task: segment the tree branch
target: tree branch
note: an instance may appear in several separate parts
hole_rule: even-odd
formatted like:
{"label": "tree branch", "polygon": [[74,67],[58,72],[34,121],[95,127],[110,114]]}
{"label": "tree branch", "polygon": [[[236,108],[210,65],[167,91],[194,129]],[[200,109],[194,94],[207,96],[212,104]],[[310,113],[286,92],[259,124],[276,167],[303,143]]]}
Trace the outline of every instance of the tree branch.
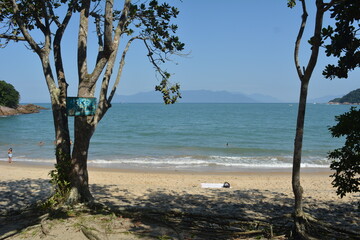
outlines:
{"label": "tree branch", "polygon": [[[153,56],[153,52],[154,52],[151,48],[146,41],[147,40],[143,38],[144,43],[148,51],[148,55],[147,55],[150,60],[150,61],[153,65],[155,68],[163,78],[168,78],[168,76],[166,76],[165,72],[160,68]],[[160,61],[165,61],[162,59],[160,59]]]}
{"label": "tree branch", "polygon": [[25,37],[14,36],[12,35],[0,34],[0,38],[11,40],[18,41],[27,41],[25,38]]}
{"label": "tree branch", "polygon": [[87,62],[87,49],[88,27],[88,21],[90,4],[91,0],[83,0],[82,3],[80,14],[80,22],[78,36],[78,69],[79,81],[80,83],[86,79],[88,79],[86,76],[88,75]]}
{"label": "tree branch", "polygon": [[60,89],[61,89],[63,94],[67,95],[66,91],[67,85],[65,77],[61,52],[61,41],[64,33],[72,16],[73,10],[72,4],[70,4],[68,8],[67,12],[62,22],[63,23],[58,22],[57,27],[58,25],[58,28],[56,32],[53,45],[55,66],[58,80],[58,85]]}
{"label": "tree branch", "polygon": [[109,53],[114,50],[113,49],[112,43],[113,43],[112,39],[113,23],[113,0],[108,0],[106,1],[105,12],[104,33],[104,50],[107,55]]}
{"label": "tree branch", "polygon": [[[98,47],[99,45],[98,51],[99,53],[103,51],[104,47],[103,37],[102,39],[103,34],[101,32],[101,19],[99,15],[99,14],[94,15],[93,13],[94,17],[95,17],[95,23],[96,31],[98,39]],[[97,63],[100,59],[100,54],[98,54]]]}
{"label": "tree branch", "polygon": [[[120,38],[127,23],[131,0],[126,0],[124,4],[123,10],[115,31],[114,37],[111,48],[112,51],[107,62],[107,67],[104,75],[100,92],[99,103],[94,120],[95,126],[99,122],[111,105],[111,100],[109,101],[107,99],[107,95],[110,79],[113,69],[120,42]],[[127,44],[123,53],[122,59],[126,58],[125,57],[126,53],[130,45],[130,43],[134,40],[130,39]],[[117,81],[119,82],[121,74],[119,71],[122,72],[122,66],[118,71],[118,75],[119,79]],[[116,91],[116,87],[113,87],[114,91],[111,95],[111,99]],[[117,86],[115,82],[114,86]],[[124,63],[123,59],[122,61]],[[125,51],[125,56],[124,54]],[[121,61],[120,63],[121,66]]]}
{"label": "tree branch", "polygon": [[321,47],[321,33],[323,22],[324,9],[324,5],[323,0],[316,0],[316,5],[317,9],[316,14],[315,25],[314,34],[311,40],[312,44],[312,50],[310,58],[308,64],[304,73],[304,77],[309,81],[317,62],[319,51],[320,45]]}
{"label": "tree branch", "polygon": [[[112,70],[120,42],[121,33],[122,33],[126,23],[127,23],[127,20],[130,7],[131,0],[126,0],[123,8],[121,17],[117,26],[117,28],[115,31],[114,38],[112,41],[112,45],[107,49],[111,49],[110,55],[103,52],[99,52],[97,59],[97,62],[94,70],[91,74],[91,83],[94,87],[96,83],[96,82],[105,66],[108,64],[107,69],[106,71],[110,71],[110,77]],[[105,45],[104,48],[106,48]]]}
{"label": "tree branch", "polygon": [[32,49],[40,56],[41,54],[41,49],[35,41],[31,36],[27,30],[24,24],[19,15],[19,8],[16,2],[16,0],[12,0],[12,2],[14,13],[14,17],[25,39],[29,44]]}
{"label": "tree branch", "polygon": [[52,4],[48,4],[49,11],[51,15],[51,18],[55,23],[58,27],[59,28],[61,27],[61,23],[60,22],[55,16],[53,9]]}
{"label": "tree branch", "polygon": [[47,10],[49,4],[50,6],[50,2],[48,1],[47,0],[43,7],[44,16],[45,20],[45,33],[44,31],[45,39],[45,45],[44,47],[46,51],[50,51],[51,45],[51,33],[49,17]]}
{"label": "tree branch", "polygon": [[325,12],[329,10],[335,3],[337,0],[330,0],[332,1],[326,4],[324,4],[323,12]]}
{"label": "tree branch", "polygon": [[114,45],[119,44],[115,42],[117,37],[119,39],[121,34],[125,31],[122,30],[124,30],[128,23],[128,15],[130,7],[131,1],[132,0],[126,0],[124,4],[123,10],[121,15],[117,26],[115,30],[115,34],[113,43]]}
{"label": "tree branch", "polygon": [[299,61],[299,52],[301,40],[303,35],[306,24],[307,19],[308,15],[306,8],[306,5],[305,0],[300,0],[302,4],[302,8],[303,10],[301,26],[300,27],[296,40],[294,54],[294,59],[297,72],[300,80],[302,81],[304,73],[302,72]]}
{"label": "tree branch", "polygon": [[123,69],[125,62],[125,58],[131,44],[135,39],[141,39],[138,37],[132,37],[128,42],[122,54],[116,79],[111,92],[108,99],[108,103],[111,103],[113,97],[116,91],[118,85],[119,85]]}

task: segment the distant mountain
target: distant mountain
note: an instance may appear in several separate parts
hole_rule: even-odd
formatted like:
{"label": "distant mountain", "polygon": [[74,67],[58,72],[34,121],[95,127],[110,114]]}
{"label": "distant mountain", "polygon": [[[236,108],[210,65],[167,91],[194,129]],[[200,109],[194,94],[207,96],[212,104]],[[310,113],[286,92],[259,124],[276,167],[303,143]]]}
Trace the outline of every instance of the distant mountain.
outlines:
{"label": "distant mountain", "polygon": [[329,103],[334,104],[360,104],[360,89],[358,89],[350,92],[342,97],[333,99],[329,101]]}
{"label": "distant mountain", "polygon": [[179,100],[180,103],[253,103],[257,101],[243,94],[239,93],[232,93],[225,91],[215,91],[195,90],[191,90],[189,91],[183,91],[182,94],[182,99]]}
{"label": "distant mountain", "polygon": [[255,100],[260,103],[279,103],[283,102],[276,98],[271,96],[260,94],[250,94],[252,95],[247,95],[251,98]]}
{"label": "distant mountain", "polygon": [[[180,103],[259,103],[272,102],[270,103],[278,102],[282,102],[277,99],[270,96],[263,95],[259,94],[253,94],[249,96],[241,93],[232,93],[225,91],[219,91],[197,90],[185,90],[181,92],[182,98],[177,101]],[[115,95],[113,102],[130,103],[162,103],[162,98],[161,93],[153,91],[149,92],[145,92],[139,93],[132,95]]]}
{"label": "distant mountain", "polygon": [[330,96],[326,96],[317,98],[310,99],[309,98],[308,103],[327,103],[332,99],[341,97],[343,95],[328,95]]}

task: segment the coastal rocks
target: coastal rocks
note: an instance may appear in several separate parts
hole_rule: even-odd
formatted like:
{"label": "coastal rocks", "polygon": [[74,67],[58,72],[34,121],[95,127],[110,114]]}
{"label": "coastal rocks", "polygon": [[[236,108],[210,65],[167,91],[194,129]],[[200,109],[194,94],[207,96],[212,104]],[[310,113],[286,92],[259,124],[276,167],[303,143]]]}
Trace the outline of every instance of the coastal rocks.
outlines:
{"label": "coastal rocks", "polygon": [[359,103],[346,102],[342,102],[341,103],[339,102],[335,102],[331,101],[327,103],[330,105],[360,105],[360,101]]}
{"label": "coastal rocks", "polygon": [[10,108],[4,106],[0,106],[0,116],[7,116],[14,115],[18,114],[16,109]]}
{"label": "coastal rocks", "polygon": [[9,116],[23,114],[37,113],[41,110],[46,109],[46,108],[36,105],[32,104],[28,104],[24,105],[19,105],[16,109],[3,106],[0,106],[0,116]]}

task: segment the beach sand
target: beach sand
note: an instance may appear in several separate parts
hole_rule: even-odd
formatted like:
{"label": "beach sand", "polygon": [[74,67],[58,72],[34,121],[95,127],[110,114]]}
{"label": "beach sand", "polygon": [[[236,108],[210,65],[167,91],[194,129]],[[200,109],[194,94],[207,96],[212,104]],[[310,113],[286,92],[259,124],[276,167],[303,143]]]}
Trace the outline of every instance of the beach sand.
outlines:
{"label": "beach sand", "polygon": [[[207,216],[226,216],[234,218],[250,219],[272,223],[277,220],[284,221],[283,224],[292,224],[286,222],[293,210],[293,195],[291,185],[291,171],[250,171],[213,173],[197,172],[129,170],[98,168],[89,168],[89,179],[91,191],[96,200],[107,205],[121,209],[131,207],[147,209],[159,209],[163,211],[184,212],[192,214],[201,214]],[[360,233],[360,213],[356,206],[360,198],[359,194],[349,195],[341,199],[337,195],[331,184],[330,172],[322,169],[314,169],[301,172],[301,183],[304,189],[304,210],[316,218],[338,227]],[[0,162],[0,204],[1,214],[21,209],[51,194],[48,172],[53,168],[49,166],[32,165],[16,162],[10,164],[6,162]],[[229,182],[232,188],[202,188],[200,183],[222,183]],[[3,229],[0,234],[8,234]]]}

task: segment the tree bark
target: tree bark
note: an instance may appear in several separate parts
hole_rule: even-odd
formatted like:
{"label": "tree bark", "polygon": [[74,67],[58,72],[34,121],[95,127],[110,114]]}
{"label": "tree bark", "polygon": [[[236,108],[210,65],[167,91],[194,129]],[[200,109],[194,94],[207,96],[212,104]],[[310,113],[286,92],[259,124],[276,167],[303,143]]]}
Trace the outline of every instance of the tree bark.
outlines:
{"label": "tree bark", "polygon": [[68,203],[73,204],[80,202],[89,202],[93,201],[93,197],[89,189],[89,180],[87,166],[88,151],[91,138],[94,132],[95,128],[91,123],[92,116],[76,116],[75,119],[75,135],[74,148],[72,154],[72,159],[71,163],[72,167],[71,172],[71,189],[70,194],[68,199]]}
{"label": "tree bark", "polygon": [[294,215],[295,229],[294,234],[296,239],[307,239],[305,223],[306,221],[303,210],[303,189],[301,185],[300,179],[301,159],[303,139],[304,127],[306,108],[307,97],[308,89],[308,81],[301,81],[300,99],[299,102],[297,121],[295,138],[294,145],[293,165],[292,174],[292,185],[293,191],[295,198],[295,210]]}

